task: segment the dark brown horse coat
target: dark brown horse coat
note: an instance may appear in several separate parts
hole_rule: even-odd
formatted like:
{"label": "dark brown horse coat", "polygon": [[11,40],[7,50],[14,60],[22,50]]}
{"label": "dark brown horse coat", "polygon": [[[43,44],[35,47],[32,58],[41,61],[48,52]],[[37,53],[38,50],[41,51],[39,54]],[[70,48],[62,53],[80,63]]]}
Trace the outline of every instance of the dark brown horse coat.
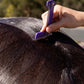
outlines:
{"label": "dark brown horse coat", "polygon": [[42,25],[42,24],[41,20],[33,18],[10,18],[6,19],[0,19],[0,84],[84,84],[84,49],[83,49],[74,42],[74,41],[64,34],[60,32],[53,33],[52,35],[44,39],[38,40],[34,40],[34,36],[37,31],[39,31]]}

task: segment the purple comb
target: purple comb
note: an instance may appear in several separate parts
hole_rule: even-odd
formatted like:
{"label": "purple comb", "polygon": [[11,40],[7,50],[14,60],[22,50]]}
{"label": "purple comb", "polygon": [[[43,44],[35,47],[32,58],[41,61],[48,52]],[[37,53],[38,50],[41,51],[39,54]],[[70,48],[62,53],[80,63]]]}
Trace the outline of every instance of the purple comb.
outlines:
{"label": "purple comb", "polygon": [[[48,8],[48,22],[47,26],[48,26],[52,23],[53,15],[53,11],[55,3],[56,2],[52,0],[48,0],[46,4],[46,5]],[[45,31],[41,32],[37,32],[35,36],[35,39],[40,39],[46,37],[50,35],[51,34]]]}

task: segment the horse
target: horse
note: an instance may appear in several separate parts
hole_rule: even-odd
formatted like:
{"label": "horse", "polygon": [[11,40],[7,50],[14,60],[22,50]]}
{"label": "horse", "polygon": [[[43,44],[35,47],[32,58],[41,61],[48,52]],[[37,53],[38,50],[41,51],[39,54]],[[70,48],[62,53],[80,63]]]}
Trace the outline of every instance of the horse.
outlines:
{"label": "horse", "polygon": [[42,26],[42,21],[39,19],[38,19],[31,17],[16,17],[14,18],[0,18],[0,84],[84,84],[84,49],[77,44],[74,40],[62,32],[60,31],[56,32],[52,32],[52,35],[49,36],[38,40],[39,39],[34,39],[36,32],[39,32]]}

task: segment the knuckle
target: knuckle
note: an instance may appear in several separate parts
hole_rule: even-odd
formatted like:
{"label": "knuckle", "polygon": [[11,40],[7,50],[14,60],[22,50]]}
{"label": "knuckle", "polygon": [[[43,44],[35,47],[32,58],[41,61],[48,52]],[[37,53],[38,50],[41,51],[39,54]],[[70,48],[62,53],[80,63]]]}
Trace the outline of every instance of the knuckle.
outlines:
{"label": "knuckle", "polygon": [[47,16],[48,12],[49,11],[47,11],[40,16],[43,18],[45,18]]}
{"label": "knuckle", "polygon": [[59,4],[56,5],[54,6],[58,8],[61,7],[61,5],[57,5]]}
{"label": "knuckle", "polygon": [[60,9],[58,10],[62,9],[62,6],[61,5],[55,5],[55,9]]}

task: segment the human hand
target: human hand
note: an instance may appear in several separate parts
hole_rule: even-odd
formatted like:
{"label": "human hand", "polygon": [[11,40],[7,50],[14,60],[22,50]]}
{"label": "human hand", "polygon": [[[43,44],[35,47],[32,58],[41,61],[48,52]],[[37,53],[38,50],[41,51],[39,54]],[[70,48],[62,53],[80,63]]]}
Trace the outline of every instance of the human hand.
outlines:
{"label": "human hand", "polygon": [[51,25],[47,26],[47,21],[48,11],[42,14],[43,26],[41,30],[42,31],[46,31],[50,33],[51,32],[55,32],[59,30],[61,26],[62,27],[69,28],[74,28],[80,26],[82,26],[84,24],[84,20],[82,23],[82,18],[83,20],[82,15],[84,18],[84,13],[83,13],[79,11],[74,10],[66,7],[64,7],[60,5],[56,5],[54,8],[53,17],[53,23]]}

